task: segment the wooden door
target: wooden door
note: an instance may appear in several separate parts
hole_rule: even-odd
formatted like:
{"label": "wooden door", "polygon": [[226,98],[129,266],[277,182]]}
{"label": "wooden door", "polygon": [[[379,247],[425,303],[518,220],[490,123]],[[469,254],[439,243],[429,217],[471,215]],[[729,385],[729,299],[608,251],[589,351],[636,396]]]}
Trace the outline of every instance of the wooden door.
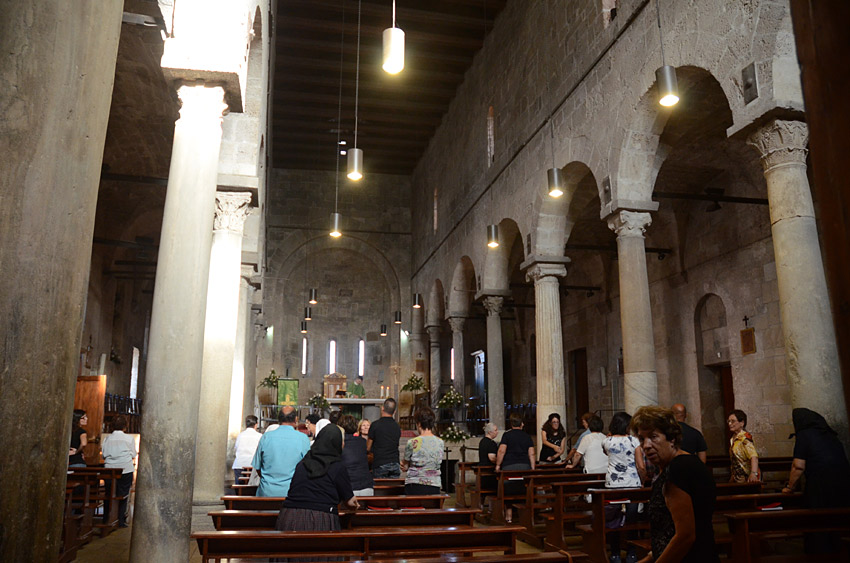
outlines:
{"label": "wooden door", "polygon": [[74,408],[85,410],[88,417],[88,422],[85,428],[88,442],[83,451],[86,463],[90,465],[102,462],[100,451],[100,439],[104,416],[104,403],[107,375],[98,375],[96,376],[81,376],[77,378],[74,403]]}

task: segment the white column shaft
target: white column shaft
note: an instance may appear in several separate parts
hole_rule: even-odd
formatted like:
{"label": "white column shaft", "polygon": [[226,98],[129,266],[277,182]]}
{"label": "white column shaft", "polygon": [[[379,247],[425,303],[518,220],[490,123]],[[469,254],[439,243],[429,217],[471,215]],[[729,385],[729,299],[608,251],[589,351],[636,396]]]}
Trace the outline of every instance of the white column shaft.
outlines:
{"label": "white column shaft", "polygon": [[442,381],[441,372],[440,330],[440,326],[428,326],[427,331],[429,336],[430,352],[430,388],[433,406],[439,399],[439,389]]}
{"label": "white column shaft", "polygon": [[483,301],[488,314],[486,322],[487,336],[487,348],[486,361],[488,381],[488,402],[489,420],[501,429],[505,428],[504,387],[503,357],[502,331],[500,315],[502,308],[504,297],[490,296]]}

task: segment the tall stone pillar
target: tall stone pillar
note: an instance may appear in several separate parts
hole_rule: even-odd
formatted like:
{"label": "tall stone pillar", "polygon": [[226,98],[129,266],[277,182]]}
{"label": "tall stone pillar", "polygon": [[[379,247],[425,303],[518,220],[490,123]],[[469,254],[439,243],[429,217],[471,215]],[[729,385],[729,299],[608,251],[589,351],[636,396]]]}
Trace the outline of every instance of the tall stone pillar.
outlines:
{"label": "tall stone pillar", "polygon": [[844,402],[836,340],[809,183],[806,170],[808,130],[804,122],[773,120],[752,134],[748,141],[760,154],[767,186],[785,352],[786,371],[791,389],[791,402],[794,407],[805,407],[821,413],[846,442],[848,434],[847,408]]}
{"label": "tall stone pillar", "polygon": [[463,331],[466,319],[465,317],[450,317],[449,320],[452,332],[452,342],[454,353],[453,361],[454,373],[455,378],[453,382],[455,387],[460,393],[462,397],[466,400],[464,365],[464,359]]}
{"label": "tall stone pillar", "polygon": [[534,283],[535,293],[535,319],[537,379],[537,423],[536,427],[538,449],[542,443],[540,434],[542,426],[551,412],[559,413],[562,421],[566,419],[566,408],[563,344],[559,287],[559,278],[566,276],[566,266],[562,263],[554,263],[532,262],[526,269],[526,278]]}
{"label": "tall stone pillar", "polygon": [[239,192],[217,192],[207,295],[197,440],[195,456],[195,472],[193,503],[197,505],[220,504],[223,493],[227,451],[228,419],[233,374],[234,354],[240,299],[241,252],[244,223],[248,213],[252,194]]}
{"label": "tall stone pillar", "polygon": [[[86,304],[98,188],[118,49],[123,1],[82,0],[71,4],[58,4],[53,0],[0,3],[0,104],[3,108],[0,130],[0,273],[0,422],[14,434],[4,451],[2,464],[4,478],[0,480],[0,561],[55,561],[59,553],[74,394],[80,359],[80,340]],[[19,433],[34,417],[38,422],[38,431]]]}
{"label": "tall stone pillar", "polygon": [[435,405],[439,399],[439,391],[442,380],[441,371],[440,329],[439,325],[433,325],[426,328],[429,337],[430,357],[430,389],[432,401],[432,405]]}
{"label": "tall stone pillar", "polygon": [[184,562],[188,559],[194,467],[207,292],[221,134],[224,88],[184,84],[178,90],[182,106],[176,123],[164,213],[152,310],[145,392],[145,411],[142,425],[136,501],[130,553],[132,563],[161,562]]}
{"label": "tall stone pillar", "polygon": [[426,335],[424,325],[424,308],[412,308],[412,312],[411,316],[412,326],[410,336],[410,346],[413,369],[413,373],[418,376],[423,378],[428,376],[428,360]]}
{"label": "tall stone pillar", "polygon": [[619,277],[621,330],[623,343],[624,379],[624,395],[625,411],[632,415],[641,406],[658,404],[658,396],[654,338],[645,251],[644,231],[651,223],[650,213],[620,210],[608,218],[608,227],[617,234]]}
{"label": "tall stone pillar", "polygon": [[498,296],[488,296],[484,298],[483,303],[487,311],[486,329],[487,333],[487,345],[486,362],[488,382],[488,404],[489,420],[495,424],[502,430],[505,426],[504,389],[502,332],[500,315],[503,307],[504,297]]}
{"label": "tall stone pillar", "polygon": [[235,457],[235,441],[244,423],[245,416],[252,414],[252,410],[246,400],[245,394],[249,383],[246,370],[247,350],[249,339],[248,333],[250,309],[250,295],[253,291],[250,280],[254,270],[252,266],[242,265],[241,272],[239,294],[239,304],[234,349],[230,390],[230,400],[228,421],[226,474],[229,478],[232,474],[230,468]]}

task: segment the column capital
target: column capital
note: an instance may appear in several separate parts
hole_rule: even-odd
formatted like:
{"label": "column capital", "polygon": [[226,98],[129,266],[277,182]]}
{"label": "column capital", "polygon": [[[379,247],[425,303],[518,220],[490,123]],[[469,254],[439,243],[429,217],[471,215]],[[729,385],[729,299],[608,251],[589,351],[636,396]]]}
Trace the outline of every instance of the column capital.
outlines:
{"label": "column capital", "polygon": [[224,100],[225,90],[219,86],[207,86],[203,83],[187,83],[179,84],[177,91],[181,106],[179,111],[181,120],[186,119],[192,120],[197,118],[207,120],[212,115],[221,118],[228,107]]}
{"label": "column capital", "polygon": [[504,297],[500,296],[491,296],[493,295],[484,297],[482,302],[487,311],[488,316],[494,316],[498,317],[502,310],[504,302]]}
{"label": "column capital", "polygon": [[241,235],[243,231],[245,221],[247,217],[249,209],[249,204],[251,200],[251,194],[246,192],[216,192],[216,205],[214,227],[214,231],[223,230],[227,230]]}
{"label": "column capital", "polygon": [[626,210],[621,210],[608,217],[607,222],[610,229],[615,232],[618,237],[636,237],[643,238],[646,228],[652,224],[652,216],[646,212],[638,212]]}
{"label": "column capital", "polygon": [[548,279],[557,282],[557,278],[565,277],[567,273],[565,264],[541,263],[536,263],[527,267],[525,271],[527,281],[532,281],[536,284]]}
{"label": "column capital", "polygon": [[465,317],[450,317],[448,320],[451,327],[453,333],[462,332],[464,328],[466,319]]}
{"label": "column capital", "polygon": [[765,172],[777,166],[788,164],[805,165],[809,135],[807,124],[800,121],[788,121],[775,119],[761,127],[749,136],[747,143],[758,151]]}
{"label": "column capital", "polygon": [[441,327],[438,325],[430,325],[425,327],[426,332],[428,333],[431,338],[431,340],[438,339],[441,332]]}

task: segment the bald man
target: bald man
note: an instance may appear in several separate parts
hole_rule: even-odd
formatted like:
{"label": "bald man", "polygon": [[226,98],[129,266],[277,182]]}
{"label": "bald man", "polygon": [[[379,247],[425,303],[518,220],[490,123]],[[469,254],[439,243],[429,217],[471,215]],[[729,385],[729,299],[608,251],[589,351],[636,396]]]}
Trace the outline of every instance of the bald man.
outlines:
{"label": "bald man", "polygon": [[706,461],[706,456],[707,446],[703,434],[698,430],[692,427],[685,422],[687,417],[687,408],[682,404],[674,404],[671,409],[682,430],[682,438],[681,449],[697,456],[704,464]]}

